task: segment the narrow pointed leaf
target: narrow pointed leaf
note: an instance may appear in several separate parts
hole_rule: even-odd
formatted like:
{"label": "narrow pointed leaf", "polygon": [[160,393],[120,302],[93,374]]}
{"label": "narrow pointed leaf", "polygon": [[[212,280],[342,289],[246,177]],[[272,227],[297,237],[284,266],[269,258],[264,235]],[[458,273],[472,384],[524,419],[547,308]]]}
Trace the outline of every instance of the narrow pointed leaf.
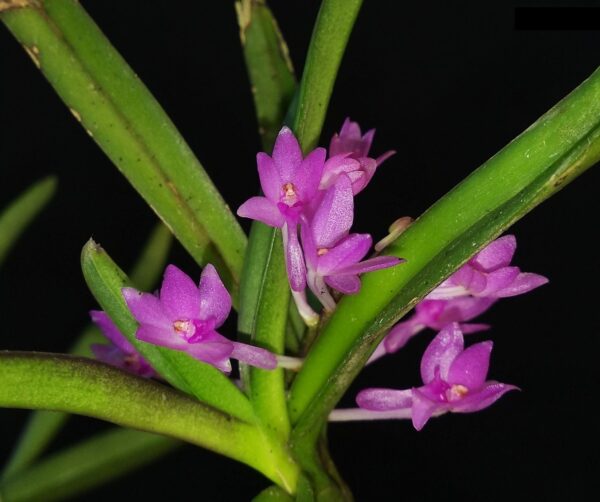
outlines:
{"label": "narrow pointed leaf", "polygon": [[293,419],[298,423],[297,436],[313,435],[315,425],[323,421],[391,326],[434,287],[512,224],[541,202],[551,196],[600,159],[600,68],[576,89],[525,131],[435,204],[388,248],[386,252],[408,259],[404,265],[366,275],[359,295],[344,298],[308,357],[292,388],[290,408]]}
{"label": "narrow pointed leaf", "polygon": [[252,408],[248,400],[231,380],[213,366],[198,361],[184,353],[142,342],[135,338],[137,324],[127,307],[121,293],[121,288],[132,285],[127,277],[102,248],[91,240],[84,247],[82,253],[82,269],[89,288],[102,308],[111,318],[120,330],[152,366],[170,383],[181,390],[216,408],[251,423],[254,419]]}
{"label": "narrow pointed leaf", "polygon": [[238,0],[235,5],[240,29],[240,37],[252,90],[262,144],[265,151],[270,151],[278,132],[281,127],[287,110],[294,94],[296,86],[296,82],[286,43],[269,8],[264,0]]}
{"label": "narrow pointed leaf", "polygon": [[0,496],[1,500],[29,502],[38,501],[48,502],[72,497],[128,473],[145,465],[176,448],[180,442],[164,436],[126,429],[114,428],[54,454],[24,471],[6,478],[0,485]]}
{"label": "narrow pointed leaf", "polygon": [[0,14],[0,18],[24,47],[48,80],[85,129],[167,225],[197,262],[202,265],[209,261],[217,267],[235,295],[241,271],[246,238],[241,228],[199,162],[155,99],[76,0],[46,0],[42,2],[31,2],[28,7],[9,10]]}
{"label": "narrow pointed leaf", "polygon": [[[30,417],[23,431],[7,465],[2,474],[2,478],[7,477],[27,467],[44,451],[68,418],[68,414],[58,412],[34,411]],[[131,274],[132,282],[139,288],[143,290],[149,290],[156,284],[165,266],[172,239],[170,231],[160,222],[152,232]],[[93,357],[90,348],[91,344],[106,344],[106,339],[95,326],[89,325],[83,332],[71,348],[69,352],[74,355]]]}
{"label": "narrow pointed leaf", "polygon": [[321,5],[313,32],[303,72],[298,99],[298,106],[293,129],[305,152],[312,150],[318,143],[329,102],[340,64],[351,32],[356,18],[362,4],[362,0],[324,0]]}
{"label": "narrow pointed leaf", "polygon": [[57,183],[56,178],[52,177],[48,177],[36,183],[29,188],[0,213],[0,266],[6,256],[21,234],[34,218],[43,208],[47,203],[55,192]]}
{"label": "narrow pointed leaf", "polygon": [[284,463],[286,457],[276,457],[270,448],[265,448],[262,433],[253,425],[238,420],[177,391],[157,382],[137,377],[115,368],[92,360],[57,354],[6,352],[0,352],[0,407],[44,409],[75,413],[96,418],[139,430],[161,434],[212,450],[253,467],[278,484],[282,484],[283,472],[289,476],[285,481],[291,483],[295,481],[295,468],[290,462]]}
{"label": "narrow pointed leaf", "polygon": [[[260,237],[251,241],[251,245],[256,244],[266,251],[265,255],[249,254],[253,257],[258,258],[265,268],[254,268],[249,274],[260,272],[260,280],[254,292],[257,297],[257,309],[253,318],[249,324],[240,325],[239,330],[250,334],[255,343],[279,354],[284,353],[289,301],[289,286],[285,270],[285,259],[280,230],[273,239],[271,229],[263,225],[252,230]],[[257,368],[248,368],[246,381],[253,406],[258,418],[263,422],[268,431],[275,431],[280,439],[286,440],[291,428],[287,408],[284,369],[267,371]],[[267,248],[262,246],[264,238],[271,245]],[[257,262],[250,262],[254,267]]]}

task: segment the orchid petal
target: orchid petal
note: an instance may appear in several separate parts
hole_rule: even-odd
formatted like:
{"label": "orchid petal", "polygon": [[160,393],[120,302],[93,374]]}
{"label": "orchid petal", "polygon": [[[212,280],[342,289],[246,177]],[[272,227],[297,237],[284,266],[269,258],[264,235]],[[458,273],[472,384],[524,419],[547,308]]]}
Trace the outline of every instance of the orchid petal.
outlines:
{"label": "orchid petal", "polygon": [[328,252],[319,257],[318,272],[324,276],[337,273],[337,271],[356,263],[362,259],[370,249],[372,242],[370,234],[351,234],[339,242],[336,246],[328,250]]}
{"label": "orchid petal", "polygon": [[488,330],[492,327],[488,324],[482,323],[460,323],[460,327],[463,334],[470,334]]}
{"label": "orchid petal", "polygon": [[279,228],[283,226],[285,220],[276,204],[275,204],[265,197],[257,196],[252,197],[240,206],[237,211],[238,216],[260,221],[271,227]]}
{"label": "orchid petal", "polygon": [[154,370],[147,361],[142,358],[135,350],[131,353],[124,352],[117,347],[113,345],[92,344],[90,348],[96,359],[100,361],[128,372],[144,378],[151,378],[157,376]]}
{"label": "orchid petal", "polygon": [[311,222],[312,234],[317,248],[331,248],[343,237],[347,234],[351,227],[353,222],[354,213],[353,194],[350,179],[344,174],[340,175],[335,184],[328,189]]}
{"label": "orchid petal", "polygon": [[369,388],[363,390],[357,395],[356,400],[359,407],[365,409],[377,411],[397,410],[400,409],[412,407],[412,392],[410,389],[406,390],[397,390],[382,388]]}
{"label": "orchid petal", "polygon": [[362,157],[358,159],[360,166],[361,170],[365,173],[365,185],[371,180],[375,173],[378,165],[375,159],[368,157]]}
{"label": "orchid petal", "polygon": [[465,386],[470,390],[478,389],[484,384],[489,368],[490,356],[493,344],[490,340],[472,345],[466,349],[456,357],[450,366],[446,380],[449,384],[454,385],[456,384]]}
{"label": "orchid petal", "polygon": [[181,349],[197,360],[210,364],[228,374],[231,370],[231,364],[229,359],[233,350],[233,342],[224,337],[215,331],[212,331],[204,335],[201,341],[194,343],[185,342],[185,347]]}
{"label": "orchid petal", "polygon": [[352,185],[353,194],[356,195],[362,191],[367,185],[369,181],[369,177],[367,176],[366,172],[361,170],[362,171],[355,171],[348,173],[348,177],[350,178]]}
{"label": "orchid petal", "polygon": [[348,116],[344,121],[340,130],[339,135],[347,139],[361,139],[361,130],[359,124],[356,122],[351,121],[351,120]]}
{"label": "orchid petal", "polygon": [[160,300],[155,296],[149,293],[142,293],[133,288],[122,288],[122,294],[129,309],[138,323],[145,324],[156,327],[170,329],[172,325],[173,320],[169,318]]}
{"label": "orchid petal", "polygon": [[365,273],[391,267],[405,262],[406,260],[390,256],[378,256],[343,268],[337,271],[337,275],[346,274],[350,274],[352,275]]}
{"label": "orchid petal", "polygon": [[466,264],[461,267],[455,272],[443,283],[437,286],[442,288],[447,287],[451,285],[458,285],[462,286],[467,289],[470,287],[475,271],[469,264]]}
{"label": "orchid petal", "polygon": [[322,190],[328,188],[334,184],[340,174],[345,173],[353,180],[352,175],[357,175],[361,178],[364,174],[360,169],[360,165],[359,161],[349,156],[352,154],[347,152],[330,157],[325,163],[322,176],[319,187]]}
{"label": "orchid petal", "polygon": [[467,264],[459,270],[453,280],[467,289],[469,293],[476,295],[482,293],[485,289],[487,285],[487,275],[474,268]]}
{"label": "orchid petal", "polygon": [[303,201],[308,201],[316,194],[322,177],[326,155],[326,150],[323,148],[317,148],[309,153],[296,171],[293,180],[295,186]]}
{"label": "orchid petal", "polygon": [[136,332],[136,338],[144,342],[169,348],[176,350],[185,350],[189,344],[182,337],[176,333],[174,329],[164,328],[159,327],[146,324],[141,324]]}
{"label": "orchid petal", "polygon": [[324,280],[329,286],[338,291],[344,294],[353,294],[357,293],[360,289],[361,285],[360,279],[355,275],[333,275],[329,276],[325,276]]}
{"label": "orchid petal", "polygon": [[274,370],[277,366],[277,360],[274,354],[262,348],[238,342],[232,342],[233,346],[233,350],[231,353],[230,357],[238,360],[243,363],[268,370]]}
{"label": "orchid petal", "polygon": [[365,133],[362,137],[360,147],[359,149],[355,150],[357,157],[367,157],[371,148],[375,133],[375,129],[371,129]]}
{"label": "orchid petal", "polygon": [[198,308],[200,300],[199,292],[193,280],[186,274],[174,265],[168,265],[165,271],[159,297],[161,304],[171,320],[192,319],[198,317]]}
{"label": "orchid petal", "polygon": [[318,260],[317,248],[313,238],[313,234],[312,229],[306,221],[302,221],[300,227],[300,231],[302,243],[302,246],[307,267],[310,269],[316,269]]}
{"label": "orchid petal", "polygon": [[200,361],[211,365],[223,372],[227,374],[231,372],[232,368],[230,360],[231,346],[223,343],[202,342],[204,343],[190,344],[184,351],[194,358]]}
{"label": "orchid petal", "polygon": [[299,144],[293,133],[289,128],[284,126],[280,131],[276,139],[273,150],[272,157],[279,173],[280,178],[283,183],[291,181],[295,176],[296,171],[302,162],[302,152]]}
{"label": "orchid petal", "polygon": [[114,345],[95,344],[91,344],[90,348],[95,358],[103,363],[123,369],[124,369],[124,353],[119,348]]}
{"label": "orchid petal", "polygon": [[442,312],[436,317],[431,316],[429,325],[430,327],[439,329],[452,322],[459,322],[468,321],[488,310],[498,299],[493,298],[465,296],[459,297],[445,301],[441,300],[426,300],[417,305],[416,309],[418,313],[423,308],[420,304],[428,303],[433,301],[440,302],[444,307]]}
{"label": "orchid petal", "polygon": [[489,244],[472,258],[471,262],[483,271],[489,272],[509,265],[514,255],[517,245],[515,236],[511,235],[506,235],[495,240]]}
{"label": "orchid petal", "polygon": [[380,166],[383,162],[397,153],[395,150],[389,150],[376,158],[376,162],[377,166]]}
{"label": "orchid petal", "polygon": [[282,189],[283,183],[280,177],[274,162],[272,158],[263,152],[257,153],[257,164],[260,182],[263,193],[271,202],[276,203],[279,201],[280,193]]}
{"label": "orchid petal", "polygon": [[292,289],[295,291],[302,291],[306,285],[306,268],[303,253],[297,235],[297,230],[294,225],[290,232],[289,224],[285,224],[283,228],[283,237],[286,254],[286,263],[289,281]]}
{"label": "orchid petal", "polygon": [[467,396],[456,402],[452,403],[451,407],[452,411],[459,413],[466,413],[475,412],[490,406],[507,392],[513,390],[521,390],[516,386],[493,381],[487,381],[485,386],[476,392],[468,394]]}
{"label": "orchid petal", "polygon": [[342,140],[339,135],[335,133],[332,138],[330,142],[329,149],[329,153],[330,157],[332,157],[343,154],[347,153],[351,153],[344,148],[344,144]]}
{"label": "orchid petal", "polygon": [[456,357],[463,351],[464,343],[463,335],[457,323],[452,323],[444,328],[432,341],[427,348],[422,358],[420,367],[422,379],[425,384],[432,382],[436,376],[437,370],[444,381],[447,377],[449,368]]}
{"label": "orchid petal", "polygon": [[520,273],[519,267],[503,267],[487,274],[486,279],[487,283],[484,289],[476,293],[479,296],[494,296],[497,291],[505,288],[511,285]]}
{"label": "orchid petal", "polygon": [[120,331],[110,318],[105,312],[93,310],[89,312],[92,320],[100,329],[105,337],[114,345],[124,353],[131,353],[135,352],[135,348]]}
{"label": "orchid petal", "polygon": [[404,322],[399,323],[394,326],[387,335],[382,342],[385,347],[387,353],[392,353],[397,351],[404,347],[409,340],[418,333],[422,331],[425,327],[417,316],[413,316],[412,318]]}
{"label": "orchid petal", "polygon": [[421,322],[429,326],[436,325],[439,318],[446,310],[450,302],[442,300],[423,300],[415,306],[416,315]]}
{"label": "orchid petal", "polygon": [[216,270],[213,265],[207,264],[202,272],[198,288],[200,300],[198,309],[197,310],[199,319],[204,320],[213,317],[215,321],[215,328],[221,326],[228,316],[231,309],[231,296],[223,284]]}
{"label": "orchid petal", "polygon": [[520,273],[515,279],[511,285],[495,292],[495,297],[510,297],[526,293],[536,288],[549,282],[548,278],[534,273]]}
{"label": "orchid petal", "polygon": [[412,414],[412,421],[413,425],[417,431],[420,431],[431,417],[437,412],[447,409],[447,405],[441,404],[435,401],[432,401],[417,389],[413,389],[412,394],[413,399]]}

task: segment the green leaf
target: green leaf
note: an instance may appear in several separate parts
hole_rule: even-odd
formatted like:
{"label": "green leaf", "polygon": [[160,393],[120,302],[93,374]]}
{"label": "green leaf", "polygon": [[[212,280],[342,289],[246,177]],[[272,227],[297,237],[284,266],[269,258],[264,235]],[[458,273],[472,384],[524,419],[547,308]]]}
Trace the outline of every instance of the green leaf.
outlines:
{"label": "green leaf", "polygon": [[7,207],[0,214],[0,265],[3,262],[6,256],[21,234],[52,197],[56,189],[57,181],[55,177],[47,177],[31,186]]}
{"label": "green leaf", "polygon": [[[2,474],[3,479],[29,466],[45,449],[52,440],[68,418],[67,414],[57,412],[37,411],[32,413],[22,433],[11,457]],[[152,232],[131,274],[133,284],[142,290],[148,290],[154,287],[164,268],[172,239],[170,231],[160,222]],[[93,344],[106,344],[106,339],[95,326],[89,325],[83,332],[70,350],[71,354],[87,357],[93,357],[90,347]]]}
{"label": "green leaf", "polygon": [[287,110],[294,94],[296,86],[294,73],[287,46],[277,25],[276,21],[264,0],[238,0],[235,5],[240,29],[240,37],[244,53],[246,65],[249,75],[262,144],[265,151],[270,151],[278,132],[281,127]]}
{"label": "green leaf", "polygon": [[525,131],[435,204],[393,243],[387,252],[408,259],[406,264],[364,276],[361,293],[343,299],[311,351],[291,390],[290,409],[294,421],[299,422],[294,433],[299,437],[314,437],[315,425],[323,422],[389,328],[413,307],[418,301],[483,247],[538,204],[555,193],[600,159],[600,68],[576,89]]}
{"label": "green leaf", "polygon": [[179,389],[193,395],[202,401],[244,421],[253,422],[255,418],[249,401],[230,379],[214,367],[196,360],[184,353],[142,342],[135,338],[137,324],[127,307],[121,293],[122,288],[131,285],[127,277],[102,248],[90,240],[84,247],[82,253],[82,268],[85,279],[92,293],[102,308],[111,318],[120,330],[136,348],[167,381]]}
{"label": "green leaf", "polygon": [[[256,260],[251,262],[252,266],[245,277],[253,279],[249,282],[258,285],[254,291],[257,297],[257,308],[253,321],[249,326],[245,324],[239,326],[240,331],[250,328],[253,342],[281,355],[284,351],[290,293],[285,264],[283,245],[280,231],[262,225],[254,227],[253,232],[260,234],[250,242],[260,246],[261,252],[266,251],[263,256],[256,254],[250,254]],[[268,431],[275,431],[281,440],[286,440],[291,429],[287,407],[284,369],[279,368],[272,371],[251,367],[247,373],[248,377],[245,381],[248,386],[251,400],[256,414]],[[270,245],[267,249],[262,244],[263,238]],[[254,280],[254,276],[259,276],[258,281]],[[271,237],[275,231],[275,238]]]}
{"label": "green leaf", "polygon": [[168,437],[120,428],[116,428],[99,434],[76,445],[56,453],[28,469],[4,480],[0,485],[0,499],[9,502],[48,502],[74,496],[99,485],[124,475],[149,463],[177,447],[180,443]]}
{"label": "green leaf", "polygon": [[192,152],[158,103],[76,0],[47,0],[33,3],[27,8],[10,10],[1,14],[0,18],[24,47],[76,118],[165,223],[199,264],[203,265],[209,261],[216,265],[235,297],[242,266],[246,237],[234,216]]}
{"label": "green leaf", "polygon": [[323,0],[313,32],[304,68],[298,100],[298,106],[293,129],[305,152],[312,150],[318,143],[334,84],[345,49],[356,18],[362,4],[362,0]]}
{"label": "green leaf", "polygon": [[293,502],[294,500],[289,494],[280,488],[276,486],[270,486],[261,492],[255,497],[252,500],[252,502]]}
{"label": "green leaf", "polygon": [[286,456],[265,446],[263,435],[255,426],[238,420],[155,381],[140,378],[93,360],[55,354],[7,352],[0,352],[0,407],[8,407],[55,410],[84,415],[108,421],[122,426],[169,436],[212,450],[253,467],[275,482],[286,487],[295,484],[296,468]]}

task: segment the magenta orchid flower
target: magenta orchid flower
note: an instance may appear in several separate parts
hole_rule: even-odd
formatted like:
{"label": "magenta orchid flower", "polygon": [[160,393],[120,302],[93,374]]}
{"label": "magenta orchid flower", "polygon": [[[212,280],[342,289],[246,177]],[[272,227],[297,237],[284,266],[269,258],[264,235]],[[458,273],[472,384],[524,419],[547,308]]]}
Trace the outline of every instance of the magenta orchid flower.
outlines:
{"label": "magenta orchid flower", "polygon": [[302,243],[307,265],[308,286],[318,298],[327,310],[334,310],[335,303],[328,290],[327,285],[345,294],[353,294],[359,291],[361,285],[358,274],[394,266],[404,261],[392,256],[382,256],[362,261],[372,245],[371,235],[365,234],[348,234],[353,222],[354,213],[352,184],[348,176],[341,174],[335,184],[327,190],[312,219],[303,221],[301,228]]}
{"label": "magenta orchid flower", "polygon": [[428,328],[438,331],[442,329],[447,325],[454,322],[458,323],[464,335],[489,329],[489,324],[473,323],[467,322],[487,311],[498,299],[492,298],[481,298],[466,296],[447,300],[422,300],[415,308],[415,313],[406,321],[400,322],[393,327],[369,359],[369,363],[379,359],[382,355],[393,353],[403,348],[412,337]]}
{"label": "magenta orchid flower", "polygon": [[510,264],[516,249],[516,238],[512,235],[506,235],[492,242],[476,255],[466,264],[431,292],[426,299],[449,299],[466,295],[478,297],[500,298],[514,296],[526,293],[548,282],[547,278],[538,274],[521,272],[519,268]]}
{"label": "magenta orchid flower", "polygon": [[92,310],[90,313],[91,320],[99,327],[103,334],[111,343],[110,345],[100,344],[92,344],[91,349],[95,357],[99,360],[105,363],[122,369],[129,372],[145,378],[157,377],[157,374],[147,361],[140,355],[132,344],[125,337],[105,312]]}
{"label": "magenta orchid flower", "polygon": [[424,383],[421,387],[403,390],[376,388],[365,389],[358,394],[356,401],[360,408],[373,412],[370,418],[377,419],[377,412],[383,412],[386,418],[411,418],[415,428],[420,431],[430,418],[447,412],[466,413],[478,411],[491,405],[508,391],[518,388],[514,386],[494,381],[486,381],[492,347],[492,341],[481,342],[464,349],[464,339],[458,323],[452,323],[446,327],[435,337],[426,350],[421,361],[421,375]]}
{"label": "magenta orchid flower", "polygon": [[325,164],[320,187],[324,189],[330,187],[341,173],[348,175],[352,183],[353,192],[355,195],[364,189],[372,178],[378,166],[395,153],[395,151],[388,151],[375,159],[368,156],[374,136],[376,130],[372,129],[362,135],[359,124],[346,118],[339,133],[335,133],[331,140],[329,150],[329,158]]}
{"label": "magenta orchid flower", "polygon": [[283,126],[276,140],[272,157],[262,152],[256,155],[261,186],[264,196],[253,197],[240,206],[237,215],[260,221],[272,227],[281,228],[286,252],[286,260],[290,285],[295,292],[304,290],[306,283],[306,270],[301,248],[298,240],[297,227],[300,217],[307,211],[312,200],[317,194],[324,166],[326,151],[323,147],[315,149],[304,158],[299,143],[290,129]]}
{"label": "magenta orchid flower", "polygon": [[129,308],[135,318],[140,324],[136,333],[136,338],[145,342],[185,352],[198,360],[210,364],[227,373],[231,371],[230,357],[244,363],[266,369],[273,369],[278,365],[275,356],[265,349],[229,340],[216,331],[224,322],[228,316],[231,308],[231,298],[214,267],[209,264],[203,270],[198,287],[190,277],[173,265],[167,266],[159,295],[140,292],[132,288],[123,288],[122,293]]}

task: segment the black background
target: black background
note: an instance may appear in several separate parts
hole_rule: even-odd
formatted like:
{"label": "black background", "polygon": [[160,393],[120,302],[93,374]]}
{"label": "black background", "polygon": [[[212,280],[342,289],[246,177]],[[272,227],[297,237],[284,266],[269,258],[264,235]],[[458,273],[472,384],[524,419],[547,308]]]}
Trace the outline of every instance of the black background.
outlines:
{"label": "black background", "polygon": [[[335,424],[329,429],[332,454],[358,500],[498,500],[518,496],[547,500],[579,500],[592,488],[598,469],[598,422],[592,409],[598,398],[598,360],[597,259],[598,171],[593,169],[513,227],[519,243],[516,265],[549,276],[551,283],[526,296],[504,300],[481,319],[494,325],[489,334],[472,336],[472,342],[491,337],[495,342],[490,377],[521,386],[522,392],[509,394],[491,408],[473,415],[449,415],[431,421],[420,434],[405,422]],[[366,1],[361,13],[340,71],[323,135],[323,145],[348,114],[367,128],[376,127],[375,155],[393,147],[399,153],[384,164],[369,188],[358,198],[355,229],[382,238],[389,223],[398,216],[419,214],[587,77],[597,67],[600,33],[591,31],[515,31],[512,2],[427,2]],[[125,269],[129,267],[156,219],[67,110],[4,27],[0,31],[0,188],[0,208],[45,173],[57,173],[61,188],[47,211],[32,225],[0,271],[0,349],[65,351],[87,321],[87,310],[95,306],[79,271],[79,252],[92,234]],[[136,1],[94,0],[83,4],[161,103],[234,209],[258,190],[254,154],[260,149],[232,2]],[[247,467],[191,447],[185,447],[149,467],[80,498],[86,500],[126,499],[169,500],[247,500],[268,483]],[[358,388],[370,385],[404,388],[418,383],[418,362],[430,337],[415,339],[404,351],[365,370],[343,403],[349,407]],[[301,68],[319,2],[273,0],[271,4],[287,39],[296,68]],[[0,463],[8,454],[26,417],[26,411],[1,410]],[[54,445],[56,449],[105,426],[102,422],[76,417]],[[181,249],[174,250],[172,260],[197,277],[199,271]]]}

